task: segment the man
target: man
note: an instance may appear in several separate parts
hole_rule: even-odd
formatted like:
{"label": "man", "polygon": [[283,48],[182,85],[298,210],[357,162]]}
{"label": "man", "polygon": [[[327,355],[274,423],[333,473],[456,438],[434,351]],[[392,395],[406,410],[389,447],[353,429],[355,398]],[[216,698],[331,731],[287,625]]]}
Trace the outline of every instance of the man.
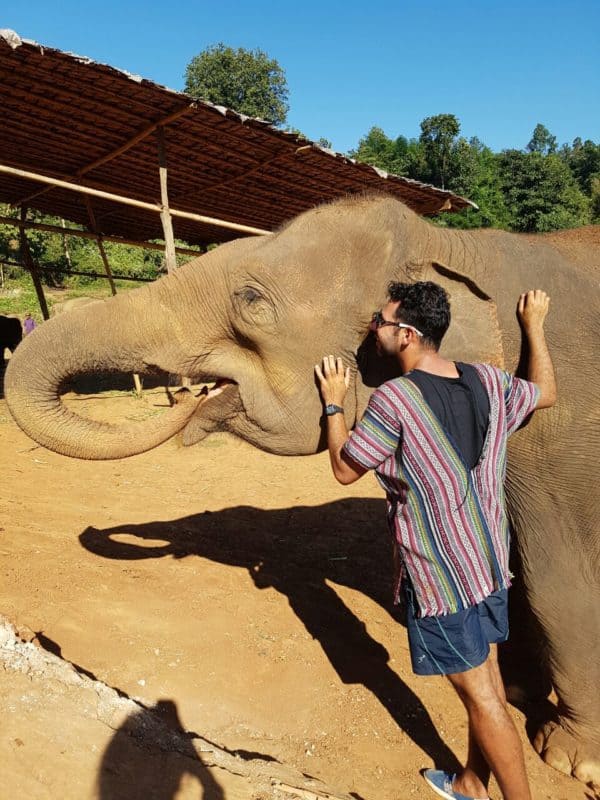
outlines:
{"label": "man", "polygon": [[327,417],[328,446],[334,475],[341,484],[351,484],[372,468],[386,492],[390,525],[399,562],[395,601],[402,594],[407,606],[407,624],[413,670],[420,675],[446,674],[466,707],[469,721],[469,748],[466,766],[458,776],[432,769],[422,774],[435,793],[449,800],[486,798],[491,768],[506,800],[531,800],[520,739],[508,712],[495,647],[508,637],[507,607],[509,531],[503,491],[507,436],[517,429],[534,409],[553,406],[556,396],[554,373],[543,330],[550,299],[542,290],[529,291],[518,298],[518,315],[529,349],[528,380],[521,380],[489,365],[455,363],[440,357],[438,350],[450,323],[450,308],[445,290],[432,282],[391,283],[388,303],[372,317],[371,329],[376,336],[378,353],[397,358],[403,377],[386,382],[373,393],[361,422],[349,435],[342,411],[350,376],[341,359],[328,356],[315,368]]}

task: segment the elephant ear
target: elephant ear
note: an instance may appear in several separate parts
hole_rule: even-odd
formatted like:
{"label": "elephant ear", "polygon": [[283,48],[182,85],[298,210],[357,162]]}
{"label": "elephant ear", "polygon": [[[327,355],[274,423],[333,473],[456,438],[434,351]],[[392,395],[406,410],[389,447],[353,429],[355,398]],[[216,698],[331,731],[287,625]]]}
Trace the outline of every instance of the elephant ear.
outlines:
{"label": "elephant ear", "polygon": [[485,362],[501,368],[505,367],[505,358],[495,302],[477,283],[470,278],[438,262],[433,262],[420,271],[419,280],[431,280],[444,287],[450,298],[452,317],[451,325],[442,343],[440,354],[445,358],[467,362]]}
{"label": "elephant ear", "polygon": [[[440,353],[445,358],[466,362],[485,362],[501,368],[505,368],[505,358],[495,302],[472,278],[436,261],[412,261],[403,265],[402,272],[394,274],[394,280],[432,281],[444,287],[448,293],[451,303],[452,319],[450,327],[442,343]],[[374,387],[401,374],[397,359],[383,358],[377,354],[374,335],[370,334],[362,341],[357,353],[357,367],[361,380],[356,382],[356,397],[357,419],[362,414]]]}

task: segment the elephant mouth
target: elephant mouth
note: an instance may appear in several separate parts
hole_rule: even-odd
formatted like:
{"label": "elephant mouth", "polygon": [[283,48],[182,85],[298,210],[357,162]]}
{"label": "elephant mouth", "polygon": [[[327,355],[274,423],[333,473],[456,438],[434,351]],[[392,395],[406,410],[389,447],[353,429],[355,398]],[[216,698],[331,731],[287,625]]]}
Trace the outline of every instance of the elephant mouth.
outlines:
{"label": "elephant mouth", "polygon": [[227,429],[227,421],[241,412],[243,408],[238,384],[233,380],[226,378],[218,378],[212,387],[204,386],[197,397],[199,404],[182,431],[182,442],[186,447],[197,443],[213,432]]}
{"label": "elephant mouth", "polygon": [[204,386],[197,397],[198,399],[202,398],[206,401],[215,398],[224,392],[227,386],[237,386],[235,381],[225,378],[218,378],[212,387]]}

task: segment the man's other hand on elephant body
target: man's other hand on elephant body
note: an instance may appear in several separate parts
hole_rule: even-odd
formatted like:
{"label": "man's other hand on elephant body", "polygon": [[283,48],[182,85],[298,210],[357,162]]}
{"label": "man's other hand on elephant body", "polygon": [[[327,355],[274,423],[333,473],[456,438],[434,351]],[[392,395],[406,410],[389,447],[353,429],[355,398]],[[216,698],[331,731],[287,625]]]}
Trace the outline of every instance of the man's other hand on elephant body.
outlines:
{"label": "man's other hand on elephant body", "polygon": [[540,393],[536,408],[545,408],[553,406],[556,401],[556,386],[553,367],[544,334],[544,323],[550,306],[550,297],[543,291],[538,289],[527,292],[520,295],[517,308],[518,318],[524,333],[528,350],[528,379],[538,386]]}
{"label": "man's other hand on elephant body", "polygon": [[448,676],[468,711],[470,748],[467,764],[460,774],[453,776],[440,769],[425,770],[424,779],[437,793],[449,798],[485,798],[491,769],[506,800],[526,800],[530,795],[520,740],[506,708],[506,699],[497,661],[496,645],[508,638],[507,593],[511,577],[508,564],[510,535],[502,482],[505,471],[507,439],[536,408],[552,406],[556,396],[553,370],[543,330],[550,299],[541,289],[527,292],[519,297],[518,316],[528,347],[527,381],[485,363],[471,364],[446,360],[437,352],[450,323],[450,305],[445,289],[430,281],[390,284],[388,304],[373,314],[370,330],[376,338],[378,354],[396,359],[403,377],[387,381],[373,392],[362,419],[349,434],[343,408],[350,375],[340,359],[329,355],[315,368],[325,409],[330,459],[335,478],[345,485],[373,469],[387,496],[388,517],[399,566],[394,600],[406,603],[411,660],[415,674]]}

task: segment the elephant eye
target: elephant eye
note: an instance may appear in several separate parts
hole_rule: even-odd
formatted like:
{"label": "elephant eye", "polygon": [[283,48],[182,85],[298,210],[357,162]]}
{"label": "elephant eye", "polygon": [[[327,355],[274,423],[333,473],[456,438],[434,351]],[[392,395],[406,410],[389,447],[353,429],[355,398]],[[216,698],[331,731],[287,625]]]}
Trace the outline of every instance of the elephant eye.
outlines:
{"label": "elephant eye", "polygon": [[277,316],[271,300],[262,293],[260,289],[254,286],[247,285],[242,287],[234,292],[234,304],[240,316],[247,324],[264,326],[272,323],[276,321]]}
{"label": "elephant eye", "polygon": [[252,287],[245,287],[235,294],[240,298],[245,301],[249,305],[263,298],[258,290]]}

